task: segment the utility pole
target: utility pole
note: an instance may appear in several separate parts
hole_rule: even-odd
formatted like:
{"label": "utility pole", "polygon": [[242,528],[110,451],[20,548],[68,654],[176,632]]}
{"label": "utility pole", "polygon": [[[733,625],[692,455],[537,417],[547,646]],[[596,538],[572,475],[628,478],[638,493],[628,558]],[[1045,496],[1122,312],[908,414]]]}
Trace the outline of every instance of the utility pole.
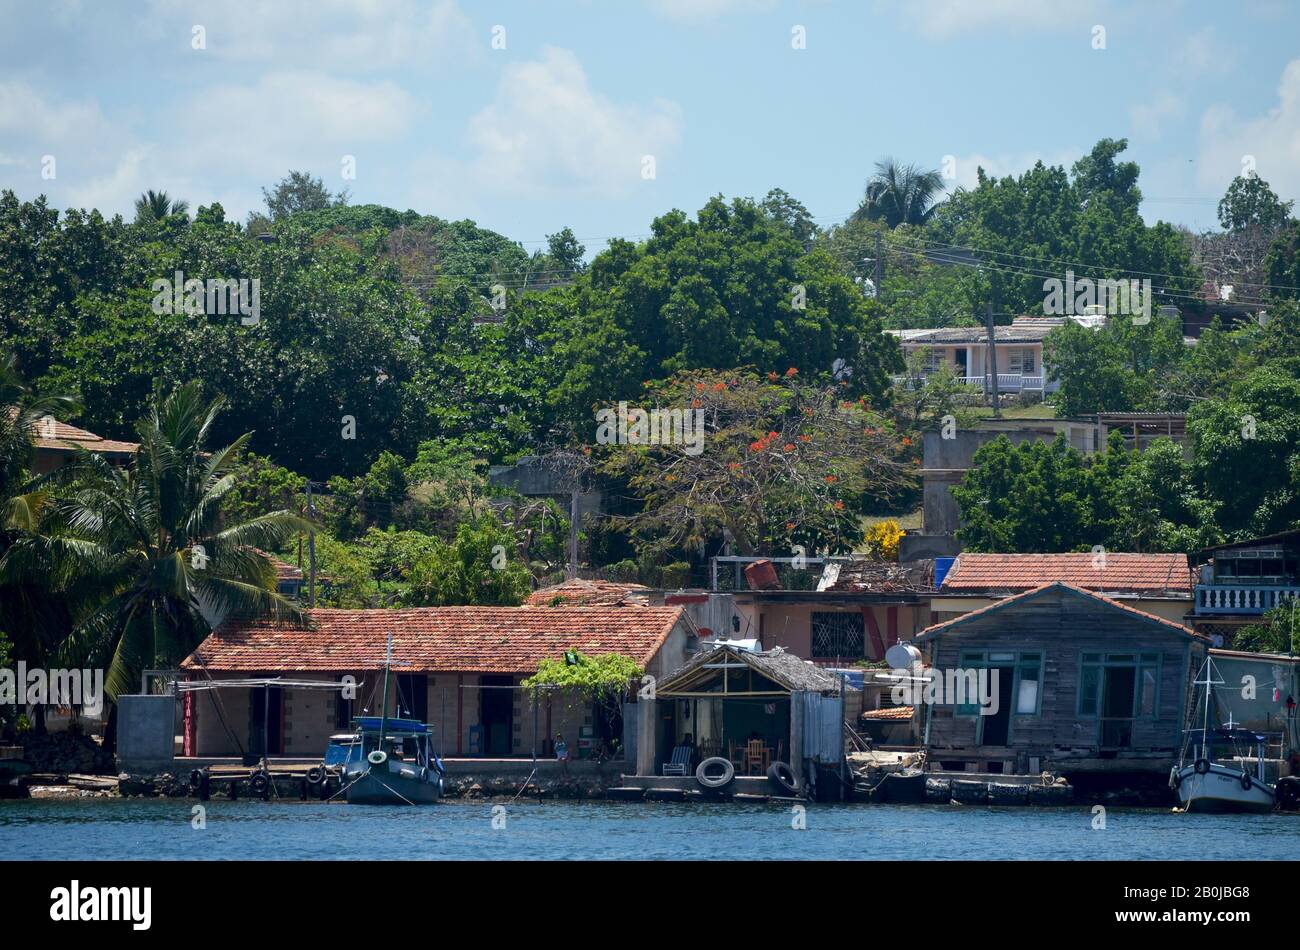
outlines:
{"label": "utility pole", "polygon": [[[309,608],[315,608],[316,564],[314,538],[314,519],[313,521],[313,528],[309,533],[308,542],[309,564]],[[312,490],[312,480],[307,480],[307,508],[309,521],[315,518]]]}
{"label": "utility pole", "polygon": [[990,297],[986,305],[986,328],[988,339],[988,357],[990,373],[990,391],[992,400],[993,418],[1000,418],[1000,399],[998,385],[998,370],[996,354],[994,321],[992,301]]}
{"label": "utility pole", "polygon": [[881,230],[877,229],[875,237],[875,254],[874,271],[875,295],[877,300],[882,300],[883,265],[882,242]]}
{"label": "utility pole", "polygon": [[568,579],[576,579],[578,574],[578,536],[579,514],[579,486],[575,483],[572,488],[570,496],[570,517],[571,521],[569,536],[569,564]]}

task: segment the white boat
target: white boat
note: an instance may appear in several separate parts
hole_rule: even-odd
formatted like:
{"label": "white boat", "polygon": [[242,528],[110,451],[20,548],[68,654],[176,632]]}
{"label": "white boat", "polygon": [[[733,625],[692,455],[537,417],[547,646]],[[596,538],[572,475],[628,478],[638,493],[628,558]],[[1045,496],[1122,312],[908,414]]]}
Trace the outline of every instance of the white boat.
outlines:
{"label": "white boat", "polygon": [[1197,679],[1194,684],[1205,688],[1197,707],[1201,714],[1201,728],[1187,730],[1179,763],[1170,772],[1170,786],[1176,790],[1183,810],[1189,812],[1266,812],[1274,809],[1276,773],[1270,777],[1265,765],[1282,761],[1266,758],[1269,740],[1282,737],[1239,728],[1232,720],[1231,713],[1222,727],[1211,727],[1211,708],[1214,704],[1214,686],[1223,686],[1223,680],[1217,679],[1212,660],[1208,658],[1202,669],[1203,679]]}

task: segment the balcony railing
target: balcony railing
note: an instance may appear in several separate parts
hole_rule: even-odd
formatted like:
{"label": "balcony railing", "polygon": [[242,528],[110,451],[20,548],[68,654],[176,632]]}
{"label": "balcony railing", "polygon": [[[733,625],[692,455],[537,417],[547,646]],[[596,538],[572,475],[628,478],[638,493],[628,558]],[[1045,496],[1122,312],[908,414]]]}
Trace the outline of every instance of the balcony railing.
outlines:
{"label": "balcony railing", "polygon": [[1261,615],[1285,601],[1300,594],[1300,586],[1197,584],[1195,591],[1195,614]]}
{"label": "balcony railing", "polygon": [[[1040,375],[1012,374],[999,373],[997,378],[999,392],[1040,391],[1044,390],[1044,377]],[[978,387],[987,392],[991,389],[990,375],[983,376],[958,376],[958,381],[965,385]],[[919,377],[899,376],[892,377],[895,385],[910,386],[919,386],[925,383],[927,376],[923,375]]]}

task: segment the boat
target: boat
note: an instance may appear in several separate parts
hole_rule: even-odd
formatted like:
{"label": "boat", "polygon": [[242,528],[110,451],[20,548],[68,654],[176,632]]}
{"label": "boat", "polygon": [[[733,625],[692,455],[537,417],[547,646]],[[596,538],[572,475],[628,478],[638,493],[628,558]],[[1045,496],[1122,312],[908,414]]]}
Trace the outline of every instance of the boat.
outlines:
{"label": "boat", "polygon": [[425,723],[414,720],[362,716],[351,721],[361,742],[348,745],[340,776],[346,800],[349,804],[426,804],[438,801],[443,795],[443,764],[433,752],[431,731]]}
{"label": "boat", "polygon": [[1197,708],[1202,711],[1200,728],[1186,730],[1182,753],[1178,764],[1171,769],[1170,785],[1177,793],[1183,810],[1187,812],[1266,812],[1274,809],[1276,774],[1270,780],[1265,766],[1272,763],[1283,764],[1281,759],[1269,759],[1266,754],[1271,741],[1282,742],[1281,734],[1272,734],[1243,729],[1233,722],[1230,711],[1224,726],[1214,727],[1210,725],[1211,708],[1214,703],[1214,687],[1224,685],[1217,677],[1212,660],[1208,658],[1202,669],[1203,679],[1197,679],[1194,685],[1205,687]]}
{"label": "boat", "polygon": [[381,711],[382,715],[355,717],[352,721],[354,736],[361,740],[347,743],[340,774],[343,792],[349,804],[426,804],[435,802],[442,798],[444,767],[433,751],[431,730],[427,724],[413,719],[391,718],[387,716],[392,650],[392,635],[390,631],[387,645]]}

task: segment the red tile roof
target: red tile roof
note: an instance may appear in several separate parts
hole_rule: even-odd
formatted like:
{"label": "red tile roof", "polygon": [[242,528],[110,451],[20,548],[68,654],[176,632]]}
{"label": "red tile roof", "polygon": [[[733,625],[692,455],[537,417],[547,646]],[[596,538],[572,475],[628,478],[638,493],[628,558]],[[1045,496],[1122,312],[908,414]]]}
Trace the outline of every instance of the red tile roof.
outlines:
{"label": "red tile roof", "polygon": [[864,711],[861,715],[861,720],[876,721],[897,721],[910,720],[914,713],[914,706],[898,706]]}
{"label": "red tile roof", "polygon": [[1161,625],[1190,638],[1209,642],[1210,638],[1183,625],[1135,608],[1099,593],[1068,583],[1057,581],[1039,585],[1032,589],[998,601],[950,620],[933,625],[918,632],[913,639],[928,639],[983,615],[1001,611],[1054,589],[1059,589],[1091,599],[1140,619]]}
{"label": "red tile roof", "polygon": [[623,602],[631,595],[648,593],[649,589],[643,585],[632,583],[622,583],[603,580],[593,580],[575,579],[534,591],[527,599],[528,604],[534,606],[555,606],[558,601],[568,605],[615,605]]}
{"label": "red tile roof", "polygon": [[37,421],[33,433],[33,440],[36,447],[41,449],[70,452],[80,448],[99,453],[134,453],[139,447],[137,443],[127,442],[105,439],[94,433],[70,425],[49,416]]}
{"label": "red tile roof", "polygon": [[686,621],[681,607],[612,606],[608,607],[436,607],[396,609],[316,609],[308,611],[313,626],[308,630],[266,620],[225,622],[182,663],[183,668],[251,672],[302,671],[339,672],[383,668],[388,632],[393,632],[393,670],[400,672],[533,673],[541,659],[561,657],[570,648],[592,655],[616,652],[630,656],[644,667],[654,657],[678,622]]}
{"label": "red tile roof", "polygon": [[1032,554],[988,554],[967,552],[960,555],[943,581],[940,592],[971,593],[990,591],[1021,591],[1057,581],[1096,591],[1132,593],[1168,593],[1190,597],[1192,590],[1192,573],[1186,554],[1152,554],[1107,552],[1103,555],[1090,553]]}

